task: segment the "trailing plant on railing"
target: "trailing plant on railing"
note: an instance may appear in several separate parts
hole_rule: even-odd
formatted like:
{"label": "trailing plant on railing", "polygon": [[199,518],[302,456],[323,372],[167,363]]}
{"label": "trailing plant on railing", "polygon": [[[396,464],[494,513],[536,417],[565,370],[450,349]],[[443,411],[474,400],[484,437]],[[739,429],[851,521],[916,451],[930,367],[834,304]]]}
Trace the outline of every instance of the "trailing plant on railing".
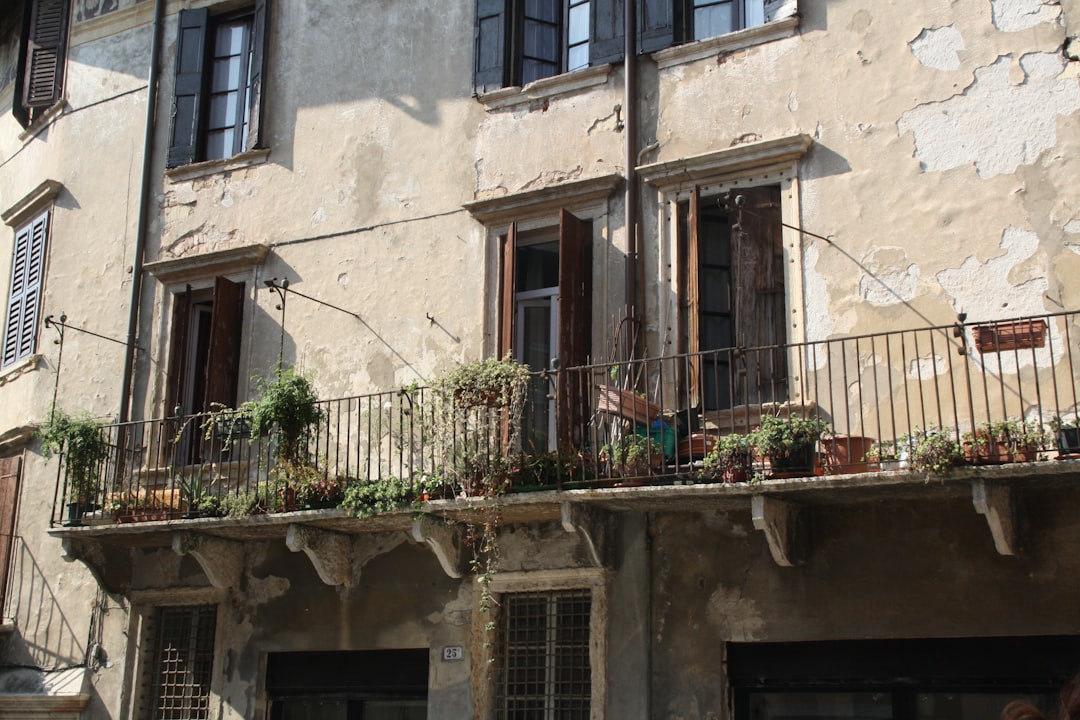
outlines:
{"label": "trailing plant on railing", "polygon": [[918,431],[910,437],[910,461],[913,468],[933,474],[945,474],[962,461],[963,454],[956,438],[955,431],[949,428],[930,428],[924,431]]}
{"label": "trailing plant on railing", "polygon": [[407,507],[416,499],[417,494],[411,484],[406,481],[391,476],[382,479],[360,481],[352,483],[345,489],[341,507],[349,511],[359,518],[372,517],[381,513],[397,511]]}
{"label": "trailing plant on railing", "polygon": [[41,440],[42,455],[47,459],[59,454],[63,457],[68,502],[83,504],[95,501],[97,492],[97,477],[100,467],[108,457],[110,446],[102,425],[86,413],[71,415],[59,410],[54,409],[48,422],[37,430],[36,436]]}
{"label": "trailing plant on railing", "polygon": [[321,420],[322,413],[318,405],[318,397],[309,379],[292,368],[282,370],[277,370],[271,378],[262,380],[258,384],[259,399],[245,403],[242,407],[244,414],[250,418],[251,433],[255,435],[265,434],[276,427],[278,432],[277,458],[295,463],[307,462],[306,433]]}
{"label": "trailing plant on railing", "polygon": [[433,386],[437,393],[450,400],[460,409],[479,408],[504,408],[520,406],[524,397],[530,373],[527,366],[515,361],[509,353],[504,359],[489,358],[460,365],[436,380]]}

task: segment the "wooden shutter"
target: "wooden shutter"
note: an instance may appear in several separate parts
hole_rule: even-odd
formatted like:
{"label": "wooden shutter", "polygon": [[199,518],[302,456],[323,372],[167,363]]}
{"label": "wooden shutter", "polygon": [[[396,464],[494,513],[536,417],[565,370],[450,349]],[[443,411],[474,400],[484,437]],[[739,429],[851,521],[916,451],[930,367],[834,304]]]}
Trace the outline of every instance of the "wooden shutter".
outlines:
{"label": "wooden shutter", "polygon": [[[176,406],[183,402],[183,388],[186,371],[189,338],[190,334],[189,325],[191,310],[192,287],[188,286],[184,292],[174,296],[170,340],[170,350],[167,374],[164,416],[174,416]],[[181,414],[195,412],[194,408],[181,408]]]}
{"label": "wooden shutter", "polygon": [[256,0],[253,23],[252,58],[250,83],[251,91],[249,106],[248,134],[246,140],[245,151],[261,147],[261,122],[264,106],[263,80],[266,68],[266,44],[269,25],[269,0]]}
{"label": "wooden shutter", "polygon": [[502,237],[499,292],[499,359],[503,358],[512,351],[515,337],[516,295],[516,224],[512,224],[506,236]]}
{"label": "wooden shutter", "polygon": [[766,22],[768,22],[796,15],[798,10],[798,4],[797,0],[765,0],[764,5],[764,13]]}
{"label": "wooden shutter", "polygon": [[244,287],[243,283],[235,283],[219,276],[215,281],[210,343],[207,365],[206,410],[210,410],[217,406],[235,407],[238,383]]}
{"label": "wooden shutter", "polygon": [[649,53],[672,46],[675,41],[675,31],[674,4],[683,0],[641,0],[638,6],[638,26],[639,32],[638,43],[639,53]]}
{"label": "wooden shutter", "polygon": [[686,352],[691,353],[686,365],[688,376],[685,381],[691,406],[700,407],[703,402],[701,384],[701,358],[696,353],[700,352],[700,227],[701,210],[699,189],[694,186],[690,197],[687,222],[686,261]]}
{"label": "wooden shutter", "polygon": [[201,133],[204,78],[208,32],[209,12],[207,8],[180,11],[175,71],[174,100],[172,110],[173,124],[167,166],[174,167],[194,162],[197,158],[199,141]]}
{"label": "wooden shutter", "polygon": [[69,11],[69,0],[30,0],[29,5],[30,21],[25,43],[25,60],[22,103],[28,108],[48,108],[60,99],[67,41],[67,30]]}
{"label": "wooden shutter", "polygon": [[507,18],[509,14],[506,5],[511,0],[477,0],[476,5],[474,64],[474,93],[480,94],[501,88],[505,82]]}
{"label": "wooden shutter", "polygon": [[20,456],[0,458],[0,614],[7,616],[6,603],[9,580],[9,570],[11,562],[11,553],[16,525],[21,460]]}
{"label": "wooden shutter", "polygon": [[17,232],[14,247],[8,310],[3,347],[3,366],[7,366],[33,353],[36,347],[37,327],[44,270],[46,244],[50,212],[45,211]]}
{"label": "wooden shutter", "polygon": [[592,25],[590,35],[590,65],[594,66],[602,64],[621,61],[624,54],[624,0],[592,0]]}
{"label": "wooden shutter", "polygon": [[[591,338],[592,250],[590,224],[562,209],[560,213],[559,258],[558,353],[560,370],[588,364],[591,350]],[[582,430],[588,417],[588,388],[580,378],[562,374],[556,393],[556,431],[560,446],[580,446]]]}

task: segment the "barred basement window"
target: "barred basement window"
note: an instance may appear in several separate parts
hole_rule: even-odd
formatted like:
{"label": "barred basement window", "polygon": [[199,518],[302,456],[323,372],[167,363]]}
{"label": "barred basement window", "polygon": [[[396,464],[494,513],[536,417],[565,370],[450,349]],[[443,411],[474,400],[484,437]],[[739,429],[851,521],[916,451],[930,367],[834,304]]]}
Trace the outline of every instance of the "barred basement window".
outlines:
{"label": "barred basement window", "polygon": [[588,589],[502,594],[498,644],[498,685],[496,695],[496,717],[500,720],[576,720],[589,718],[591,697],[590,634],[591,594]]}
{"label": "barred basement window", "polygon": [[151,667],[154,687],[151,717],[155,720],[206,720],[209,716],[210,689],[214,654],[214,641],[216,626],[216,606],[161,607],[157,613],[156,654]]}

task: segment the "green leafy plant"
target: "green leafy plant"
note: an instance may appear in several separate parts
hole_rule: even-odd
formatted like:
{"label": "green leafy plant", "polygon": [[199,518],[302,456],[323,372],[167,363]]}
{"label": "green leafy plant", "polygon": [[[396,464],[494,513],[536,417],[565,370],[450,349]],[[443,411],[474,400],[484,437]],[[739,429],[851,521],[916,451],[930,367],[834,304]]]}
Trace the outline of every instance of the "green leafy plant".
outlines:
{"label": "green leafy plant", "polygon": [[381,513],[400,510],[409,506],[417,496],[412,485],[407,481],[390,476],[376,480],[352,482],[344,491],[341,507],[345,508],[359,518],[372,517]]}
{"label": "green leafy plant", "polygon": [[247,517],[262,509],[264,495],[253,489],[244,489],[223,495],[220,500],[220,510],[223,515],[232,518],[238,518]]}
{"label": "green leafy plant", "polygon": [[522,404],[530,374],[529,367],[516,361],[509,354],[502,359],[489,358],[460,365],[436,380],[434,384],[435,390],[446,399],[452,400],[457,407],[464,409],[480,407],[508,407]]}
{"label": "green leafy plant", "polygon": [[270,379],[260,381],[258,385],[259,399],[244,404],[242,409],[250,421],[251,432],[256,435],[264,434],[274,428],[278,431],[277,459],[299,463],[306,461],[306,433],[322,419],[322,412],[318,405],[318,398],[310,380],[292,368],[276,371]]}
{"label": "green leafy plant", "polygon": [[200,515],[205,516],[218,515],[221,511],[220,499],[212,491],[210,483],[204,481],[202,474],[197,471],[189,475],[181,473],[176,479],[175,484],[180,490],[187,504],[187,513],[192,516]]}
{"label": "green leafy plant", "polygon": [[962,461],[963,455],[954,431],[949,428],[931,428],[914,434],[910,437],[910,461],[913,468],[933,474],[945,474]]}
{"label": "green leafy plant", "polygon": [[649,436],[636,434],[627,434],[608,446],[606,453],[613,469],[624,478],[638,478],[647,476],[653,467],[658,467],[663,461],[663,449],[659,442]]}
{"label": "green leafy plant", "polygon": [[753,444],[761,454],[767,457],[773,470],[812,470],[816,445],[819,439],[830,430],[830,425],[823,419],[816,417],[805,418],[793,417],[785,418],[777,416],[767,415],[762,418],[760,428],[751,434]]}
{"label": "green leafy plant", "polygon": [[1049,441],[1049,436],[1040,422],[1008,419],[985,424],[973,432],[965,433],[962,439],[966,455],[969,460],[997,462],[1034,460],[1039,452]]}
{"label": "green leafy plant", "polygon": [[54,410],[48,422],[37,431],[37,436],[41,441],[42,453],[45,458],[50,458],[54,455],[61,455],[64,462],[68,501],[75,503],[88,503],[94,500],[96,493],[97,476],[102,465],[108,457],[110,448],[103,426],[86,413],[71,415],[59,410]]}
{"label": "green leafy plant", "polygon": [[702,476],[707,479],[717,479],[727,482],[746,482],[752,478],[754,453],[753,436],[744,434],[732,433],[720,437],[704,458]]}

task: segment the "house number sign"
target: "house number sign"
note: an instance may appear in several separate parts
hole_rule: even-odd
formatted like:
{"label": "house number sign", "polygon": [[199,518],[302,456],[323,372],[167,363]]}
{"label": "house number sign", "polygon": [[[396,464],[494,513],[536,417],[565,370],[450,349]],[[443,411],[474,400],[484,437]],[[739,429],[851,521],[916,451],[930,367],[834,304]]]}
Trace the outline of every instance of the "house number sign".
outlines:
{"label": "house number sign", "polygon": [[450,646],[444,646],[442,650],[442,657],[443,661],[458,661],[464,659],[464,653],[463,646],[455,645]]}

